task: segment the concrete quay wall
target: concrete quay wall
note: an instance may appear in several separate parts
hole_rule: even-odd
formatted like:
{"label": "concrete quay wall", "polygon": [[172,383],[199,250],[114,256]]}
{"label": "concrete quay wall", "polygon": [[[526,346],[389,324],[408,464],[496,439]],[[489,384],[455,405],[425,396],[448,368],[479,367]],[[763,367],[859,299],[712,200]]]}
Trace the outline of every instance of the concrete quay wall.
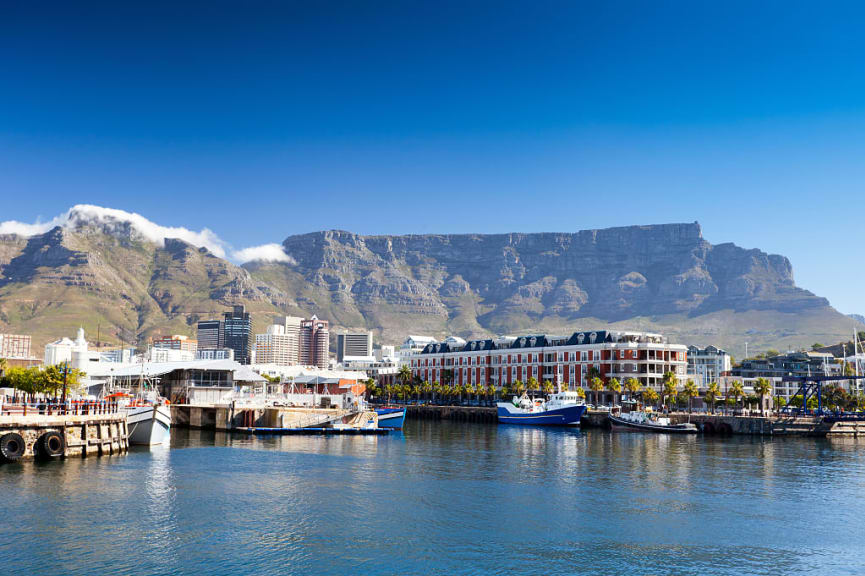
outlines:
{"label": "concrete quay wall", "polygon": [[128,450],[128,432],[125,412],[112,414],[92,415],[43,415],[37,414],[0,416],[0,439],[10,433],[20,435],[25,445],[23,459],[31,459],[45,454],[40,453],[40,441],[47,432],[58,432],[63,438],[63,451],[55,458],[76,457],[84,457],[92,455],[118,454]]}

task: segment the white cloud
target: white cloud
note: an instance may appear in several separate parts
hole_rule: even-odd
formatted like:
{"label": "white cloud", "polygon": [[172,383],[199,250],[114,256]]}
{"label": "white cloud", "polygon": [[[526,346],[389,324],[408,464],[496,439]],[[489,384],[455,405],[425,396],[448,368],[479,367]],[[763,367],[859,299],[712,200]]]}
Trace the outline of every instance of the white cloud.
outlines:
{"label": "white cloud", "polygon": [[271,243],[258,246],[254,246],[232,252],[232,259],[240,263],[252,261],[268,261],[294,263],[293,258],[285,253],[281,244]]}

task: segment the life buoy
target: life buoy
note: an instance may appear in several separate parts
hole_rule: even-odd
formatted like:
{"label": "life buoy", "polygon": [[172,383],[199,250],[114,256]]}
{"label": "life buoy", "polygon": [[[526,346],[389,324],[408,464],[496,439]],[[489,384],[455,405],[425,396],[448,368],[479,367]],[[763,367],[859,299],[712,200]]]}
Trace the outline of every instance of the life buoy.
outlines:
{"label": "life buoy", "polygon": [[0,454],[6,461],[13,462],[18,460],[24,455],[26,447],[24,439],[20,434],[12,432],[13,433],[8,433],[0,437]]}
{"label": "life buoy", "polygon": [[50,431],[43,434],[37,441],[37,451],[39,456],[52,459],[63,456],[65,452],[65,438],[59,431]]}

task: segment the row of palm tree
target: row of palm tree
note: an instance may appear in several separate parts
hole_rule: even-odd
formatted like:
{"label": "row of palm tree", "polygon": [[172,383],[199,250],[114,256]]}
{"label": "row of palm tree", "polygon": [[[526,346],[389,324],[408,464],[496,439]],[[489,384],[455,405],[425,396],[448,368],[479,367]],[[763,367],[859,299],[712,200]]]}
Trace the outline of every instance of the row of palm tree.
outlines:
{"label": "row of palm tree", "polygon": [[[380,387],[372,378],[366,382],[369,395],[377,397],[386,396],[389,403],[394,396],[404,401],[412,398],[418,401],[423,397],[427,400],[457,399],[462,403],[464,395],[469,400],[473,395],[478,402],[483,398],[493,402],[499,396],[505,398],[513,394],[518,396],[526,392],[542,392],[547,395],[552,394],[558,386],[549,381],[540,382],[532,376],[524,383],[519,379],[511,385],[502,387],[501,392],[492,384],[475,384],[453,385],[453,374],[448,371],[443,372],[443,383],[421,382],[412,376],[409,366],[402,366],[397,375],[397,382]],[[687,404],[688,412],[692,412],[692,400],[700,395],[694,380],[687,380],[681,387],[677,375],[671,371],[664,373],[661,397],[653,388],[644,388],[636,377],[625,378],[624,385],[616,378],[602,379],[598,370],[593,367],[587,373],[589,390],[594,393],[595,404],[599,404],[599,394],[606,390],[613,394],[614,404],[624,389],[632,398],[639,397],[645,405],[655,406],[660,398],[663,407],[672,409],[673,402],[678,404],[683,401]],[[765,378],[758,378],[753,385],[755,394],[759,395],[761,413],[763,409],[765,396],[772,393],[771,382]],[[740,397],[744,408],[746,397],[742,383],[736,380],[727,390],[727,399],[733,398],[733,406],[738,406]],[[710,405],[713,414],[716,404],[721,395],[720,386],[715,382],[711,382],[703,396],[705,402]],[[577,393],[584,398],[586,394],[582,388],[577,388]]]}

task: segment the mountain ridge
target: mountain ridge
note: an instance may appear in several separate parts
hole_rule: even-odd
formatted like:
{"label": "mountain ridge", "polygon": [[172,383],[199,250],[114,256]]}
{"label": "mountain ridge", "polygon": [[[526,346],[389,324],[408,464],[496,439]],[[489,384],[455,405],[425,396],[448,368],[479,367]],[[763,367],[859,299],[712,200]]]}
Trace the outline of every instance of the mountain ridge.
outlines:
{"label": "mountain ridge", "polygon": [[[454,334],[470,337],[526,331],[554,331],[607,327],[662,331],[681,341],[738,348],[746,339],[753,346],[802,346],[849,333],[851,321],[830,307],[827,300],[795,285],[792,265],[786,257],[728,243],[713,245],[704,239],[699,222],[630,226],[592,230],[541,233],[362,235],[338,229],[290,235],[280,244],[284,256],[237,265],[190,241],[214,244],[213,235],[133,220],[124,221],[121,211],[96,212],[95,218],[71,209],[64,220],[45,232],[30,235],[0,234],[0,329],[34,334],[37,346],[84,325],[91,334],[98,325],[109,341],[143,341],[150,336],[174,331],[194,335],[194,321],[238,303],[250,307],[259,330],[274,313],[315,314],[331,320],[333,328],[373,329],[380,341],[398,343],[407,333]],[[167,236],[175,230],[183,230],[184,240]]]}

